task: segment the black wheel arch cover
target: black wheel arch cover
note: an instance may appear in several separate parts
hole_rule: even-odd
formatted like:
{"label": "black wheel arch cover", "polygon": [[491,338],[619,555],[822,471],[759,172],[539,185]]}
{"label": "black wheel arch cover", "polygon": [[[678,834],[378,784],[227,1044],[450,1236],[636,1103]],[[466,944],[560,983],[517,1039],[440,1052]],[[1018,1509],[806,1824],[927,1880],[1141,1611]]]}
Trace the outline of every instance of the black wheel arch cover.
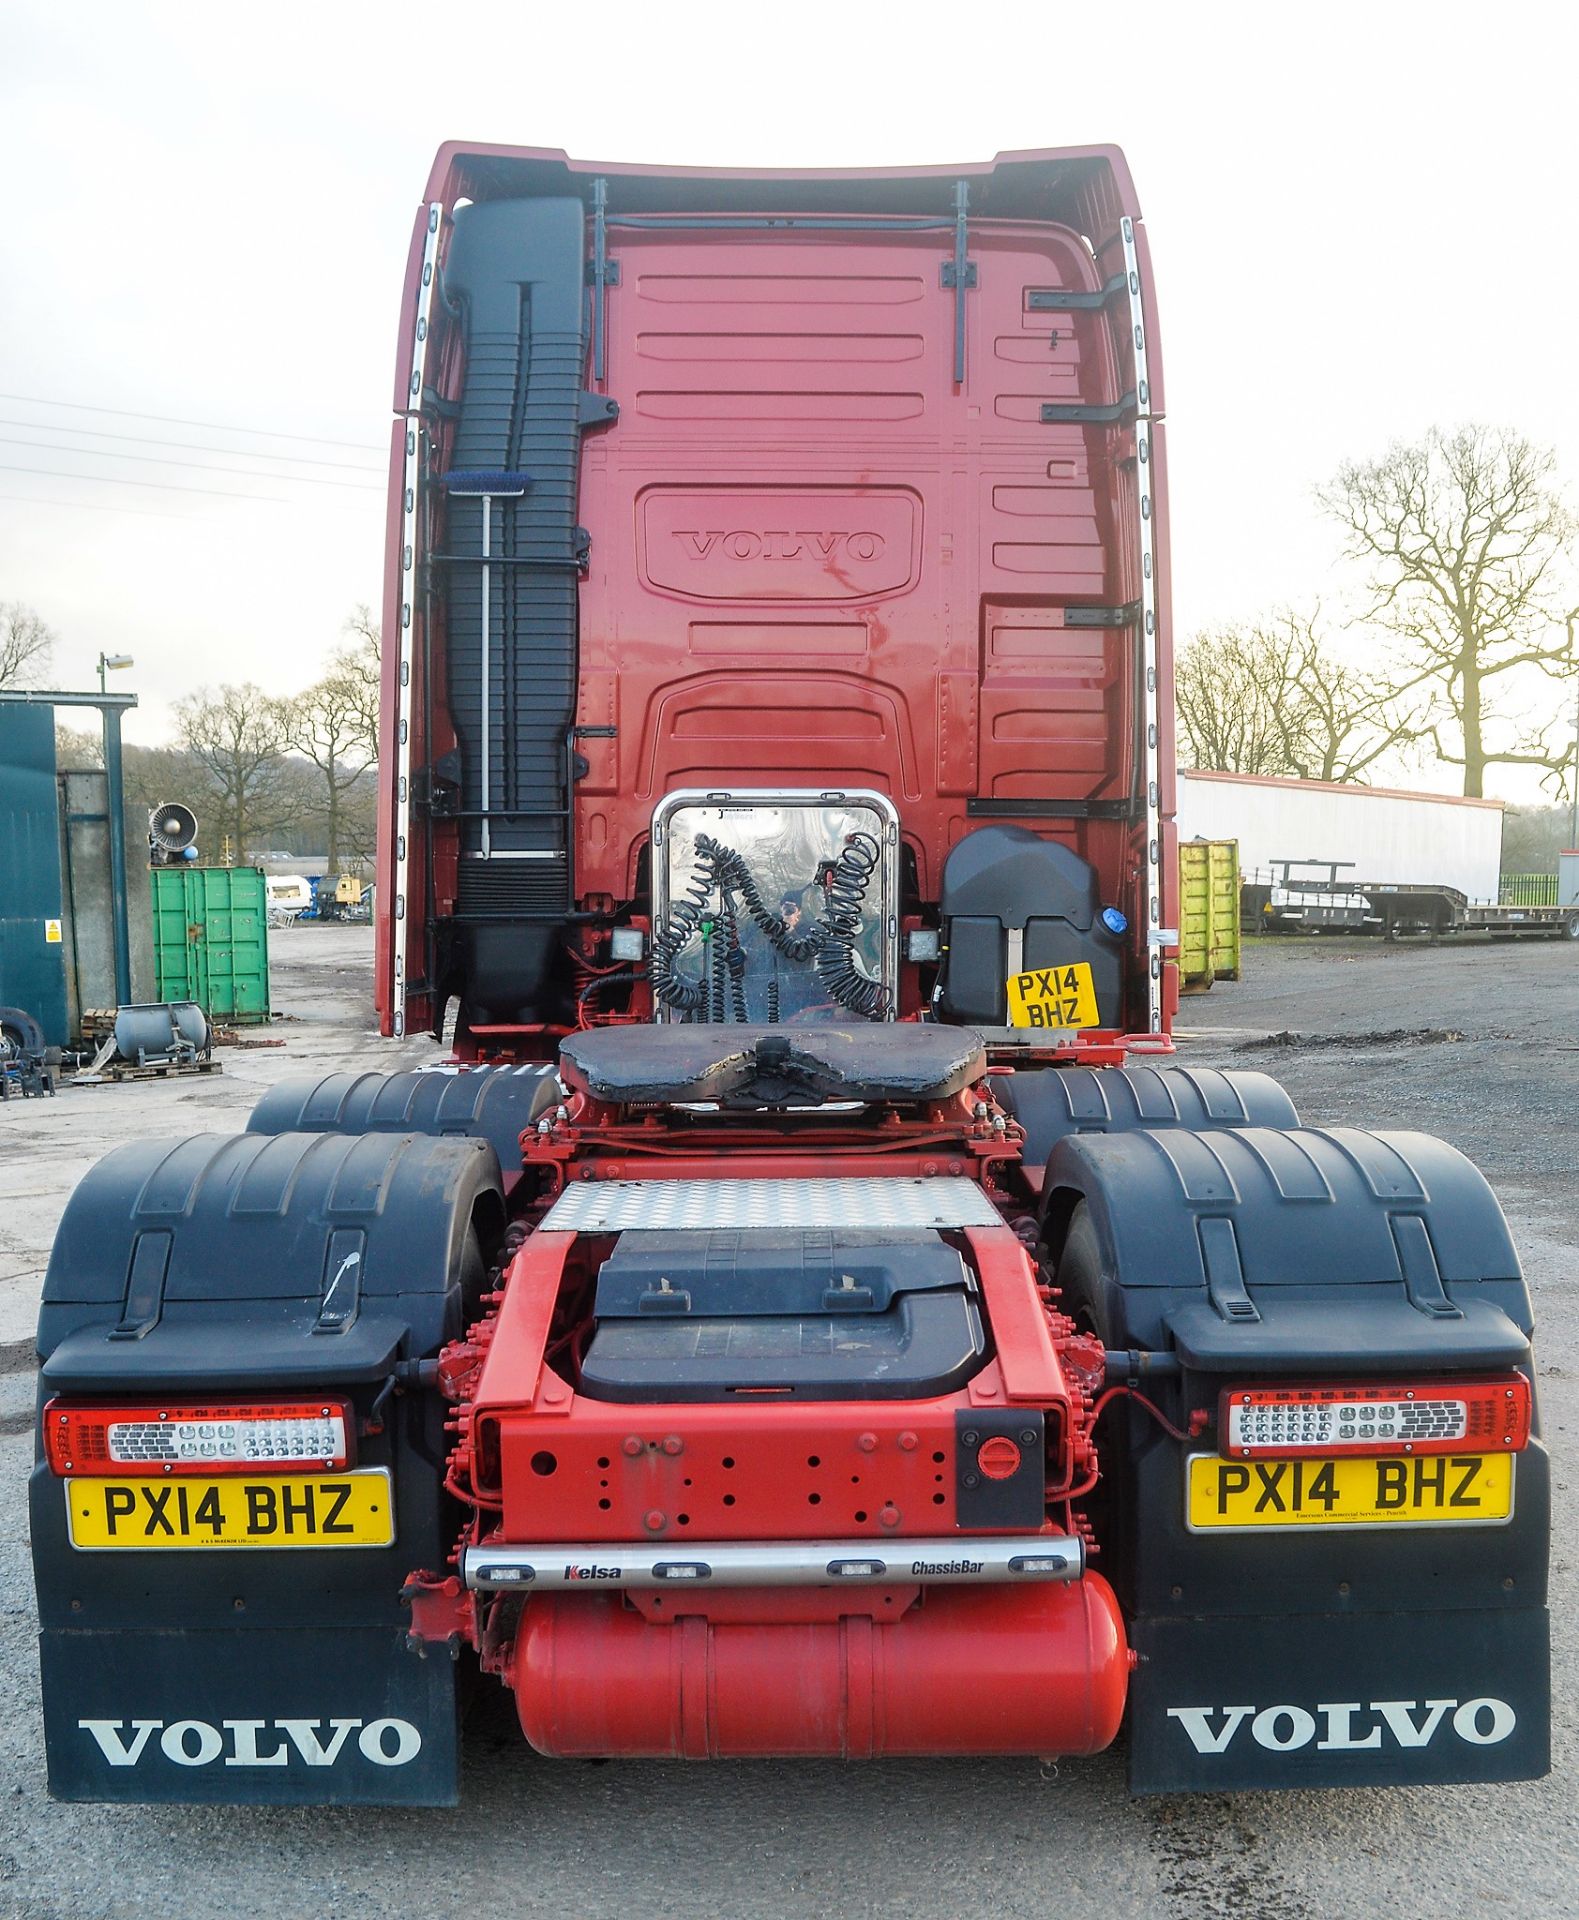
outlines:
{"label": "black wheel arch cover", "polygon": [[[485,1141],[378,1135],[357,1137],[318,1134],[211,1136],[136,1143],[117,1149],[88,1172],[69,1201],[52,1250],[39,1322],[40,1399],[124,1400],[157,1394],[179,1401],[340,1393],[365,1417],[398,1362],[427,1358],[462,1330],[468,1308],[461,1287],[482,1277],[473,1242],[492,1243],[503,1224],[503,1201],[496,1158]],[[376,1612],[392,1620],[403,1573],[448,1549],[442,1491],[443,1415],[435,1394],[402,1392],[386,1403],[379,1430],[361,1436],[359,1461],[394,1467],[398,1538],[391,1550],[314,1551],[316,1602],[283,1576],[271,1589],[266,1614],[313,1615],[341,1585],[354,1592],[376,1584]],[[34,1548],[41,1610],[48,1625],[68,1587],[81,1604],[65,1611],[60,1624],[128,1623],[93,1600],[123,1585],[124,1554],[94,1557],[95,1579],[85,1582],[66,1537],[59,1481],[41,1465],[35,1475]],[[182,1581],[153,1584],[133,1611],[163,1625],[193,1625],[215,1605],[232,1615],[227,1554],[182,1555]],[[338,1331],[324,1328],[323,1295],[347,1248],[361,1254],[355,1313]]]}
{"label": "black wheel arch cover", "polygon": [[1529,1297],[1501,1207],[1479,1170],[1456,1149],[1425,1134],[1348,1129],[1227,1127],[1211,1130],[1163,1128],[1068,1136],[1052,1150],[1040,1203],[1044,1245],[1054,1267],[1074,1207],[1084,1201],[1101,1251],[1105,1322],[1123,1345],[1152,1350],[1175,1348],[1204,1371],[1241,1368],[1288,1373],[1319,1361],[1453,1367],[1526,1364],[1533,1320]]}
{"label": "black wheel arch cover", "polygon": [[258,1100],[246,1124],[250,1133],[426,1134],[431,1136],[485,1139],[493,1146],[507,1181],[521,1172],[520,1135],[563,1097],[556,1069],[552,1064],[445,1066],[388,1073],[344,1071],[319,1077],[293,1077],[274,1086]]}
{"label": "black wheel arch cover", "polygon": [[1023,1163],[1042,1169],[1056,1146],[1068,1137],[1161,1128],[1208,1130],[1229,1127],[1298,1128],[1300,1118],[1287,1091],[1268,1074],[1251,1071],[1133,1065],[1120,1068],[1067,1067],[1022,1069],[993,1079],[994,1097],[1025,1128]]}

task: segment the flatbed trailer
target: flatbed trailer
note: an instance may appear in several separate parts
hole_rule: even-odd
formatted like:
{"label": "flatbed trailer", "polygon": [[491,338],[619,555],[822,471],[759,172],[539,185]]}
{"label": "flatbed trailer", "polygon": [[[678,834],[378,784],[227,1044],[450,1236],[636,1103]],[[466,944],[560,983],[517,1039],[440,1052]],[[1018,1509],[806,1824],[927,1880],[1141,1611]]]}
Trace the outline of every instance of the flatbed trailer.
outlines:
{"label": "flatbed trailer", "polygon": [[[1548,1767],[1547,1460],[1535,1415],[1532,1304],[1488,1184],[1453,1148],[1419,1134],[1305,1126],[1276,1082],[1176,1065],[1177,921],[1164,405],[1147,235],[1124,158],[1107,146],[1022,153],[961,167],[773,173],[590,165],[530,147],[443,148],[416,218],[402,313],[392,440],[376,969],[383,1032],[454,1037],[427,1069],[311,1078],[272,1089],[239,1137],[136,1141],[93,1167],[67,1205],[46,1276],[31,1513],[50,1791],[67,1800],[446,1805],[460,1793],[461,1703],[473,1685],[508,1688],[530,1747],[563,1757],[1081,1756],[1126,1736],[1136,1792],[1497,1782]],[[1201,232],[1232,246],[1232,202]]]}
{"label": "flatbed trailer", "polygon": [[1494,940],[1535,939],[1562,939],[1579,941],[1579,906],[1531,907],[1471,902],[1463,892],[1443,885],[1400,883],[1353,883],[1349,890],[1363,894],[1381,923],[1382,936],[1390,942],[1409,935],[1424,935],[1432,939],[1460,933],[1484,932]]}

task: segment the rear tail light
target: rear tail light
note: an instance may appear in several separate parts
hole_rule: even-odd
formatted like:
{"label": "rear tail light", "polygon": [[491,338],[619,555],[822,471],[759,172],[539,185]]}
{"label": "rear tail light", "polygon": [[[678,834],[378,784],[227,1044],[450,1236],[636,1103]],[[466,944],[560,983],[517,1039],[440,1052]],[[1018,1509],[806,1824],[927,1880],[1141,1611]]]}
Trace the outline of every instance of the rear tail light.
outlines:
{"label": "rear tail light", "polygon": [[351,1464],[353,1430],[349,1406],[343,1401],[313,1401],[291,1403],[115,1407],[66,1406],[51,1400],[42,1416],[46,1458],[56,1474],[133,1475],[254,1472],[262,1470],[338,1470]]}
{"label": "rear tail light", "polygon": [[1525,1448],[1530,1434],[1531,1388],[1523,1374],[1511,1374],[1491,1379],[1379,1384],[1374,1382],[1225,1389],[1220,1399],[1219,1426],[1221,1452],[1228,1457],[1294,1457],[1317,1454],[1381,1455],[1513,1451]]}

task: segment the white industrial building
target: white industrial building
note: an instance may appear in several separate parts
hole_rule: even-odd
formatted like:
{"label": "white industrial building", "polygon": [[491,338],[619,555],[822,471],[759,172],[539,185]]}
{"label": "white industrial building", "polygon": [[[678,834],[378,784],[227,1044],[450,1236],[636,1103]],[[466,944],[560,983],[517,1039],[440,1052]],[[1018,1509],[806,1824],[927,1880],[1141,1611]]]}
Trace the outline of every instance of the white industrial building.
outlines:
{"label": "white industrial building", "polygon": [[1504,802],[1315,781],[1184,770],[1178,777],[1177,823],[1179,839],[1237,840],[1242,876],[1270,881],[1273,867],[1290,860],[1347,864],[1351,871],[1338,877],[1365,883],[1430,883],[1457,888],[1473,902],[1494,902],[1498,899]]}

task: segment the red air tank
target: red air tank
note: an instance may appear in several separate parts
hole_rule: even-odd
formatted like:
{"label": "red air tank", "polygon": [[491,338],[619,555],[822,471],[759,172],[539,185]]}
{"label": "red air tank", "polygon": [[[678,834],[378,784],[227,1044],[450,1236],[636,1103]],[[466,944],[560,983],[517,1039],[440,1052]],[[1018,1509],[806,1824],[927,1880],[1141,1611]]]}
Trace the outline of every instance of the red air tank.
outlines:
{"label": "red air tank", "polygon": [[[527,1602],[507,1673],[527,1740],[541,1753],[565,1757],[691,1758],[823,1756],[853,1759],[892,1755],[1070,1755],[1103,1750],[1117,1735],[1130,1663],[1117,1602],[1100,1575],[1066,1585],[934,1588],[892,1620],[878,1599],[873,1612],[837,1613],[854,1595],[807,1594],[801,1620],[787,1592],[708,1596],[709,1614],[663,1620],[615,1595],[545,1595]],[[899,1609],[914,1590],[888,1600]]]}

